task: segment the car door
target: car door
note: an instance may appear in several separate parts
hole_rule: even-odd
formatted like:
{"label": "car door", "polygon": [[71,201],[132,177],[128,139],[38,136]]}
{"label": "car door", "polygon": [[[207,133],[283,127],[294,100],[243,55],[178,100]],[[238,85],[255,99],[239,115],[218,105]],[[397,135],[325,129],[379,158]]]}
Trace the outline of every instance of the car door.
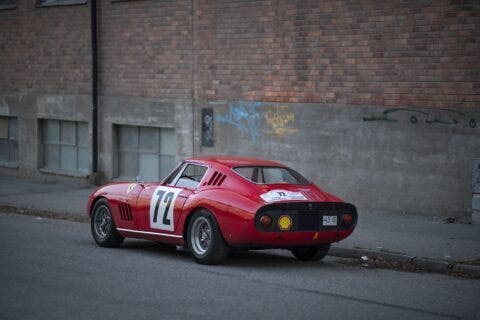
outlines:
{"label": "car door", "polygon": [[140,230],[151,233],[165,235],[176,234],[179,229],[177,224],[182,213],[182,210],[186,200],[195,190],[200,183],[208,168],[201,165],[186,162],[175,171],[161,184],[152,184],[146,185],[139,197],[138,206],[139,220],[139,226]]}

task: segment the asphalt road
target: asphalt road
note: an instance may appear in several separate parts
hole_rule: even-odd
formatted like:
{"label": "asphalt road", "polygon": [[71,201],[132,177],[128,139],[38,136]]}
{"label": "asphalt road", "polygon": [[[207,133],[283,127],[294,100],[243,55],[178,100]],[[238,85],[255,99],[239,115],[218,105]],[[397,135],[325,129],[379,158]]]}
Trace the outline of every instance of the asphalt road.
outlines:
{"label": "asphalt road", "polygon": [[288,255],[269,252],[237,253],[223,266],[202,266],[195,263],[187,252],[145,241],[127,240],[121,248],[111,249],[97,247],[91,238],[88,224],[8,214],[0,214],[0,319],[255,319],[410,319],[480,319],[480,281],[463,279],[438,274],[402,272],[390,270],[366,269],[359,266],[345,264],[329,258],[318,263],[303,263],[295,260]]}

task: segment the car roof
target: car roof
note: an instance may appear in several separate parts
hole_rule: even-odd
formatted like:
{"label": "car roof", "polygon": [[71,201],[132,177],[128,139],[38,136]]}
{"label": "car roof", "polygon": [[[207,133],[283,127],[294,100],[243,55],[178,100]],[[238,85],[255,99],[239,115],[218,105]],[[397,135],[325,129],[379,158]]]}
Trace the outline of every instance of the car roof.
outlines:
{"label": "car roof", "polygon": [[196,162],[202,164],[208,165],[209,164],[219,164],[230,168],[240,166],[266,166],[283,167],[287,167],[280,163],[273,161],[263,159],[243,157],[233,156],[204,156],[200,157],[187,158],[186,161],[192,162]]}

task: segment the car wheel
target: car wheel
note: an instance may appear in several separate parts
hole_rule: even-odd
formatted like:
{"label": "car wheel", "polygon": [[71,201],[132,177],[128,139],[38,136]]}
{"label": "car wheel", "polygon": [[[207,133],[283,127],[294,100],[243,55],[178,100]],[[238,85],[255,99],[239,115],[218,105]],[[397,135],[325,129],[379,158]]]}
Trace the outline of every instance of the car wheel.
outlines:
{"label": "car wheel", "polygon": [[328,244],[324,244],[316,246],[300,246],[292,248],[291,250],[293,254],[298,260],[305,261],[317,261],[323,259],[327,254],[329,250],[330,246],[329,242]]}
{"label": "car wheel", "polygon": [[117,230],[111,213],[111,209],[107,200],[101,199],[95,203],[91,220],[91,229],[92,235],[95,241],[99,246],[104,247],[117,247],[124,241],[124,237],[119,234]]}
{"label": "car wheel", "polygon": [[223,238],[217,223],[213,215],[208,210],[201,210],[193,214],[188,226],[187,237],[188,246],[195,260],[201,264],[219,264],[225,261],[229,253],[230,249],[228,245]]}

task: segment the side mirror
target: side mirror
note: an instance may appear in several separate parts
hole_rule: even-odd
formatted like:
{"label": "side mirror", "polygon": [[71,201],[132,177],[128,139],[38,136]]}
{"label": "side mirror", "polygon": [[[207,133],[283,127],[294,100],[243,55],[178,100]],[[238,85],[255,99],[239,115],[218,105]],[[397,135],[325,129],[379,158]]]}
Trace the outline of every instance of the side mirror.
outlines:
{"label": "side mirror", "polygon": [[142,175],[138,175],[135,180],[136,182],[140,184],[144,182],[144,177]]}

